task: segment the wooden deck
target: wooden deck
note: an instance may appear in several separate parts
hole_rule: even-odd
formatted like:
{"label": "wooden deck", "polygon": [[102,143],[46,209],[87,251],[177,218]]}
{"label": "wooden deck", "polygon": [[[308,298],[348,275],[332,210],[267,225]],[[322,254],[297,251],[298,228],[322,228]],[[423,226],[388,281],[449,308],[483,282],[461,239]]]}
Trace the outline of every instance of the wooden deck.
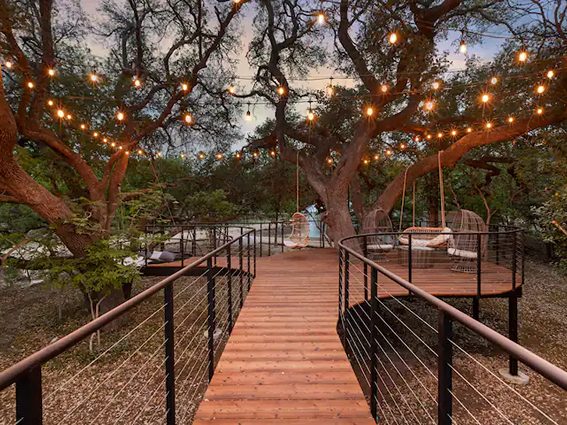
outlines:
{"label": "wooden deck", "polygon": [[258,259],[256,278],[218,365],[215,374],[196,415],[195,424],[291,424],[373,424],[368,405],[344,351],[336,331],[338,286],[337,280],[338,268],[336,250],[305,250]]}

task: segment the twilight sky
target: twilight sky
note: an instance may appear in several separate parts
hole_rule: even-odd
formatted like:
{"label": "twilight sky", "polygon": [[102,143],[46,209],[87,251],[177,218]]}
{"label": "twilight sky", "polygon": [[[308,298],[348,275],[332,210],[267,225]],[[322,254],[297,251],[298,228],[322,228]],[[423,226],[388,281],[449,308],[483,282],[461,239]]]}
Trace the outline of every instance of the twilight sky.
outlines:
{"label": "twilight sky", "polygon": [[[249,67],[245,55],[248,44],[252,36],[252,17],[250,13],[247,14],[245,9],[242,24],[243,32],[242,47],[236,74],[239,76],[250,76],[254,74],[254,70]],[[485,40],[483,44],[476,45],[468,47],[467,55],[473,55],[478,57],[482,60],[487,60],[491,58],[496,54],[501,43],[501,40],[489,38]],[[460,36],[458,33],[453,33],[451,38],[445,42],[440,44],[440,49],[449,52],[449,58],[452,63],[452,69],[463,69],[465,57],[458,52],[458,44]],[[247,122],[242,119],[240,125],[244,135],[251,133],[257,125],[263,122],[265,118],[270,117],[272,114],[268,106],[258,105],[253,108],[254,120],[251,122]],[[88,17],[96,20],[100,15],[97,11],[103,0],[80,0],[83,7]],[[329,82],[326,80],[305,82],[301,84],[294,83],[294,85],[315,90],[324,89]],[[89,45],[93,53],[100,56],[104,56],[106,52],[104,44],[96,39],[91,39]],[[309,77],[330,77],[333,73],[331,69],[326,68],[314,71]],[[246,89],[246,81],[239,81],[238,85]],[[304,106],[306,111],[308,106]],[[247,27],[251,30],[246,31]],[[346,84],[343,80],[342,84]]]}

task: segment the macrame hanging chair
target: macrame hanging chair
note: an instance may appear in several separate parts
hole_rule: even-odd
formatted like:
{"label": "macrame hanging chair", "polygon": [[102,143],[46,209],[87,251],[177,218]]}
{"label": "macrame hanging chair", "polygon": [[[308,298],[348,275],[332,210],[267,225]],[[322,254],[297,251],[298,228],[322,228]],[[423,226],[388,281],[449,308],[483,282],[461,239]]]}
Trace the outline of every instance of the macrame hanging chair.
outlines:
{"label": "macrame hanging chair", "polygon": [[379,208],[371,211],[366,215],[363,221],[363,228],[362,230],[364,234],[373,234],[367,238],[367,250],[370,251],[383,252],[393,250],[395,239],[393,234],[383,234],[385,233],[393,233],[393,225],[387,213],[383,210]]}
{"label": "macrame hanging chair", "polygon": [[448,226],[453,230],[454,234],[448,244],[447,252],[453,258],[453,265],[451,269],[454,271],[466,273],[476,273],[477,269],[477,258],[480,251],[481,259],[486,251],[487,235],[480,236],[480,241],[478,233],[487,233],[487,227],[482,218],[472,211],[464,209],[461,209],[448,215]]}
{"label": "macrame hanging chair", "polygon": [[[409,245],[409,239],[408,235],[412,233],[411,241],[412,245],[412,249],[427,248],[445,248],[452,237],[451,233],[452,231],[446,224],[445,210],[444,189],[441,155],[442,151],[438,151],[438,164],[441,207],[441,218],[442,220],[441,227],[415,226],[415,187],[414,185],[413,214],[412,226],[405,229],[402,233],[398,240],[401,245]],[[408,167],[405,172],[402,198],[402,202],[399,226],[399,231],[401,231],[403,220],[404,205],[406,189]]]}
{"label": "macrame hanging chair", "polygon": [[292,216],[290,221],[291,227],[291,231],[288,237],[283,242],[286,247],[293,249],[301,249],[307,247],[309,243],[309,235],[310,231],[308,218],[303,213],[299,212],[299,200],[300,195],[299,180],[299,151],[297,151],[296,168],[296,211]]}

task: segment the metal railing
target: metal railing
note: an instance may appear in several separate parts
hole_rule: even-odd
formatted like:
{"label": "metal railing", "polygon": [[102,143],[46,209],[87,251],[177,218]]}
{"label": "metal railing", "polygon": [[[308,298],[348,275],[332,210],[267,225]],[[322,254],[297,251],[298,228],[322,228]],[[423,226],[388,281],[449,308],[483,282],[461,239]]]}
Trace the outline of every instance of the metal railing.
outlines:
{"label": "metal railing", "polygon": [[[558,400],[554,394],[567,390],[567,372],[548,362],[517,343],[517,299],[523,277],[523,257],[521,233],[514,229],[501,228],[479,234],[476,269],[473,274],[450,268],[453,260],[428,259],[437,263],[432,267],[414,269],[411,247],[402,255],[396,254],[396,244],[386,252],[383,248],[372,261],[367,247],[375,237],[393,236],[398,239],[399,233],[366,234],[346,238],[339,242],[339,275],[338,332],[361,385],[368,399],[373,417],[380,423],[436,423],[440,424],[463,423],[561,423],[554,410],[547,413],[539,401],[529,401],[529,393],[509,384],[509,380],[522,380],[527,377],[517,369],[519,361],[536,373],[530,377],[550,393],[550,400]],[[486,292],[483,271],[494,265],[508,270],[506,280],[509,287],[499,295],[510,299],[510,339],[504,336],[433,295],[438,276],[445,276],[443,284],[470,275],[473,293],[462,293],[458,284],[440,291],[446,296],[479,298],[494,295]],[[486,356],[468,353],[483,348],[496,357],[498,350],[508,357],[508,367],[494,373],[494,363],[485,365]]]}
{"label": "metal railing", "polygon": [[[106,313],[22,360],[0,373],[0,392],[14,388],[15,424],[40,425],[47,416],[59,423],[101,423],[105,416],[110,417],[110,423],[118,423],[121,419],[131,423],[151,421],[173,424],[190,420],[207,383],[213,376],[216,363],[228,338],[251,285],[256,269],[256,229],[239,228],[240,233],[170,276],[144,290]],[[84,348],[87,339],[127,315],[129,317],[143,308],[151,310],[151,314],[143,314],[140,320],[123,328],[124,333],[85,365],[81,362],[79,371],[61,382],[50,377],[48,384],[50,391],[45,395],[43,371],[50,362],[75,349]],[[94,389],[76,401],[74,387],[81,380],[90,380]],[[140,332],[149,332],[151,336],[131,349],[120,350]],[[58,395],[75,402],[63,409],[56,406]],[[112,355],[127,357],[122,362],[107,360]],[[126,378],[112,380],[124,372],[126,364],[129,368]],[[102,403],[93,401],[102,394],[110,396]],[[215,265],[216,259],[224,258],[223,266]],[[187,283],[182,279],[192,273],[194,277]],[[94,368],[105,366],[96,377]],[[163,293],[163,300],[159,302],[158,293]],[[196,277],[194,270],[201,271]],[[151,324],[150,332],[145,328]]]}

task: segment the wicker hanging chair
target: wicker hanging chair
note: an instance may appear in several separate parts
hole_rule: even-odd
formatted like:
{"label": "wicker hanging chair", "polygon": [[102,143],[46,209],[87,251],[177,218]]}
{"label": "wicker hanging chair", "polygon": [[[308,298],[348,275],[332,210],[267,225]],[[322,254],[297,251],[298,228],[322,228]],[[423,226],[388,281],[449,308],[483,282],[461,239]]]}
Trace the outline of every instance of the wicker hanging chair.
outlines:
{"label": "wicker hanging chair", "polygon": [[290,223],[291,223],[291,231],[288,237],[284,241],[284,245],[289,248],[294,249],[299,249],[307,247],[309,243],[310,238],[309,237],[309,222],[306,216],[299,212],[295,212],[292,216]]}
{"label": "wicker hanging chair", "polygon": [[367,238],[367,250],[370,251],[383,252],[393,250],[395,243],[395,237],[391,234],[384,234],[380,235],[380,233],[393,233],[393,225],[388,215],[381,209],[377,209],[369,212],[364,218],[363,223],[362,233],[367,234],[374,234]]}
{"label": "wicker hanging chair", "polygon": [[[453,260],[452,270],[467,273],[476,273],[477,269],[479,248],[479,238],[478,233],[487,233],[487,227],[482,218],[472,211],[461,209],[448,215],[448,225],[453,230],[454,234],[448,245],[447,251]],[[480,237],[480,254],[482,258],[486,251],[486,234]]]}

